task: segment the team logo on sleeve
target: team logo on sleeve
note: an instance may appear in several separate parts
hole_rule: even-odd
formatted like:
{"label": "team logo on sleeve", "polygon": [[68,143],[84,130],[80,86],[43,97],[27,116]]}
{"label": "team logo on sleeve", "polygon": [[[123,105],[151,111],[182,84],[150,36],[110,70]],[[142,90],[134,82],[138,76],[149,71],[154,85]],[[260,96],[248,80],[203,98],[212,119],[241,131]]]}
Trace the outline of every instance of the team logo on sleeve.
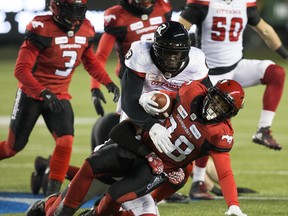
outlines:
{"label": "team logo on sleeve", "polygon": [[133,54],[133,51],[130,49],[129,49],[125,56],[126,61],[127,60],[130,59]]}
{"label": "team logo on sleeve", "polygon": [[222,137],[222,141],[224,139],[226,139],[228,144],[231,144],[233,140],[233,136],[225,135],[223,135]]}
{"label": "team logo on sleeve", "polygon": [[39,21],[31,21],[32,26],[34,29],[40,26],[40,27],[44,28],[44,23]]}
{"label": "team logo on sleeve", "polygon": [[108,15],[104,16],[104,20],[108,23],[112,20],[116,20],[116,16],[113,14]]}

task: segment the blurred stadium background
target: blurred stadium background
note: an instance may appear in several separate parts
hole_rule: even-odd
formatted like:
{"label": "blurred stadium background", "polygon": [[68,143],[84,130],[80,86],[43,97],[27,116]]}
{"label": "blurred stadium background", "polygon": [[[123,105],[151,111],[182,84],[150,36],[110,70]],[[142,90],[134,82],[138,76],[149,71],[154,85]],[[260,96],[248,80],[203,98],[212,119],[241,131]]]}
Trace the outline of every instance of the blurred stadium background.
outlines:
{"label": "blurred stadium background", "polygon": [[[252,188],[259,193],[240,196],[243,211],[249,215],[274,216],[287,216],[288,192],[287,182],[288,172],[288,150],[287,135],[288,121],[287,108],[288,100],[287,77],[283,96],[272,128],[273,134],[284,147],[283,151],[277,152],[252,143],[250,138],[256,129],[261,109],[263,86],[246,89],[246,104],[244,109],[233,121],[235,132],[235,145],[231,155],[236,181],[239,186]],[[9,125],[9,118],[13,105],[17,82],[13,75],[14,66],[18,50],[23,40],[23,34],[26,25],[36,14],[47,13],[48,9],[46,0],[12,0],[8,1],[0,0],[0,140],[6,139]],[[37,155],[47,156],[53,151],[54,143],[41,118],[38,123],[33,131],[28,144],[24,150],[15,157],[0,162],[0,215],[22,215],[29,205],[41,196],[31,196],[30,191],[30,175],[34,168],[34,160]],[[75,141],[71,163],[80,166],[90,151],[90,134],[92,126],[98,117],[91,102],[89,75],[81,67],[76,70],[70,89],[73,98],[72,103],[76,117],[75,126]],[[214,201],[204,201],[192,202],[186,205],[180,204],[170,204],[160,205],[159,209],[162,216],[189,216],[209,216],[224,215],[226,205],[223,199],[219,198]],[[288,0],[258,0],[259,9],[263,18],[274,27],[287,48],[288,42]],[[288,62],[283,60],[276,54],[268,49],[261,39],[252,30],[246,30],[244,44],[246,57],[261,59],[271,59],[283,66],[288,72]],[[88,0],[88,10],[87,17],[94,25],[99,39],[103,30],[103,10],[117,3],[117,0]],[[116,56],[113,51],[106,68],[115,82],[120,84],[115,76]],[[174,11],[173,19],[177,20],[177,16],[185,4],[185,0],[171,0]],[[111,95],[103,88],[107,102],[105,109],[106,113],[114,111],[116,106],[112,101]],[[188,194],[190,185],[189,182],[180,192]],[[22,208],[17,208],[22,204]]]}

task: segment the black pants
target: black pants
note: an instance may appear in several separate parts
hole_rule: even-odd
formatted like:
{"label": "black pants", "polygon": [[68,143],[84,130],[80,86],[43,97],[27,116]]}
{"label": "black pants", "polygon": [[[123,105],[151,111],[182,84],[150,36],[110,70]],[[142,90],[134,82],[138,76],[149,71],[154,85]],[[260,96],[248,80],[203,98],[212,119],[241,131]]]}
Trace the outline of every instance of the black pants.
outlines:
{"label": "black pants", "polygon": [[19,88],[16,94],[15,101],[11,117],[10,124],[10,129],[8,138],[7,142],[13,149],[18,152],[22,150],[26,145],[28,141],[30,135],[40,115],[42,115],[48,129],[53,136],[59,137],[65,135],[74,135],[74,115],[71,104],[68,100],[62,100],[64,107],[64,111],[56,114],[51,111],[48,106],[44,101],[36,100],[30,97],[29,97],[24,93]]}

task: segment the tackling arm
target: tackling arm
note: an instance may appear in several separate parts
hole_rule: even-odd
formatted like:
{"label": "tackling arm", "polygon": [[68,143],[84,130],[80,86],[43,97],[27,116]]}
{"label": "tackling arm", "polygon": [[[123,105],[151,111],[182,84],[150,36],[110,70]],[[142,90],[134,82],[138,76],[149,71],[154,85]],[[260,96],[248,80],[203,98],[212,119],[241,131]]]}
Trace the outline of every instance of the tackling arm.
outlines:
{"label": "tackling arm", "polygon": [[119,124],[112,128],[111,133],[110,131],[109,137],[114,141],[121,146],[126,148],[136,154],[143,157],[152,152],[152,150],[147,147],[148,146],[142,144],[141,141],[136,139],[135,136],[136,136],[138,127],[130,121],[128,120],[124,120]]}
{"label": "tackling arm", "polygon": [[153,125],[160,122],[145,112],[141,105],[139,104],[139,100],[142,93],[144,78],[141,77],[136,74],[137,73],[131,70],[132,69],[127,68],[123,76],[122,81],[122,91],[121,102],[123,111],[124,111],[133,122],[142,128],[148,131],[150,130]]}

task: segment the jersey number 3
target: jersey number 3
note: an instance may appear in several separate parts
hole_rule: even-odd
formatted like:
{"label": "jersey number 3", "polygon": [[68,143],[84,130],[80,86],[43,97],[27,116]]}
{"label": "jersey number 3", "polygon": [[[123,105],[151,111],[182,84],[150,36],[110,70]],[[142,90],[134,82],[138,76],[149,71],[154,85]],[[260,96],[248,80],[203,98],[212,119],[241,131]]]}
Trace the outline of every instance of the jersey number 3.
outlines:
{"label": "jersey number 3", "polygon": [[213,23],[211,36],[212,40],[217,41],[223,41],[225,40],[226,32],[230,33],[229,34],[229,41],[233,42],[238,41],[239,37],[240,34],[243,28],[243,22],[242,18],[235,17],[231,19],[230,26],[227,26],[227,17],[213,17]]}
{"label": "jersey number 3", "polygon": [[59,70],[57,69],[55,73],[57,75],[65,77],[69,75],[71,72],[75,64],[77,57],[77,52],[75,51],[63,51],[62,57],[70,57],[70,61],[66,62],[65,63],[66,70]]}

